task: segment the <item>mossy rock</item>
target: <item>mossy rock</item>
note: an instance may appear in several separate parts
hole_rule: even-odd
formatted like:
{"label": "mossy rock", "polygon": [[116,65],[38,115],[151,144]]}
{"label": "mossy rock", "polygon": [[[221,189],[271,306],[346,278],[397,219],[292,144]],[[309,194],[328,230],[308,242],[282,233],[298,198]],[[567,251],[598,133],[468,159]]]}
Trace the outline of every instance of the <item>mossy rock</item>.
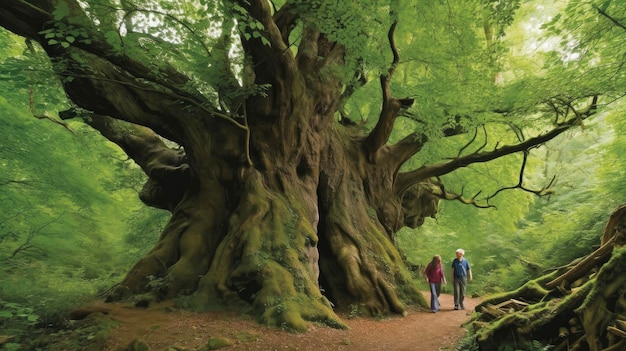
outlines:
{"label": "mossy rock", "polygon": [[127,351],[151,351],[151,349],[149,345],[145,342],[141,340],[135,339],[129,344]]}
{"label": "mossy rock", "polygon": [[234,342],[227,338],[223,337],[211,337],[205,345],[198,350],[199,351],[217,350],[223,348],[234,345]]}
{"label": "mossy rock", "polygon": [[259,340],[259,336],[256,334],[245,331],[240,331],[235,334],[237,340],[244,342],[251,342]]}

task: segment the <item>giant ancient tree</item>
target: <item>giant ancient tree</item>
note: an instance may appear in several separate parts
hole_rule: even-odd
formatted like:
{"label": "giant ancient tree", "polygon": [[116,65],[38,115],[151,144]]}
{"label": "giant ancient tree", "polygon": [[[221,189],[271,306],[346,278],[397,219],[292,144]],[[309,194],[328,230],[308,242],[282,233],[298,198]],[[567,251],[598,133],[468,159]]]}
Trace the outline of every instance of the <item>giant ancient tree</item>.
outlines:
{"label": "giant ancient tree", "polygon": [[[145,204],[171,211],[171,218],[152,251],[140,260],[108,297],[111,301],[150,293],[163,300],[184,295],[197,305],[246,302],[263,323],[304,331],[309,320],[342,327],[332,307],[355,308],[371,314],[405,313],[407,306],[424,302],[394,244],[394,235],[403,225],[415,228],[436,213],[440,199],[457,200],[478,206],[490,206],[489,197],[480,198],[447,188],[441,178],[457,169],[518,154],[520,181],[514,188],[539,193],[546,189],[529,189],[522,182],[526,157],[533,148],[580,124],[599,109],[599,92],[585,85],[550,78],[550,72],[539,70],[536,78],[506,72],[503,35],[519,4],[514,1],[284,1],[250,0],[230,1],[0,0],[0,25],[27,40],[30,55],[46,54],[73,107],[58,114],[63,119],[80,118],[123,149],[143,170],[148,179],[139,196]],[[455,154],[424,157],[424,149],[442,140],[458,140]]]}

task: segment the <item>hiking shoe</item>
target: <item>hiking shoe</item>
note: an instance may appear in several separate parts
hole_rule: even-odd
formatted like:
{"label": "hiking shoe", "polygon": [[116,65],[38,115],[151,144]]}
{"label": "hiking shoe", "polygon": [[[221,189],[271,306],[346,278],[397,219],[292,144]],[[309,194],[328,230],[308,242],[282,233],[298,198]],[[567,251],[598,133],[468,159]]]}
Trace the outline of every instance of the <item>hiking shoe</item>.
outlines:
{"label": "hiking shoe", "polygon": [[454,310],[459,310],[459,306],[457,305],[455,305]]}

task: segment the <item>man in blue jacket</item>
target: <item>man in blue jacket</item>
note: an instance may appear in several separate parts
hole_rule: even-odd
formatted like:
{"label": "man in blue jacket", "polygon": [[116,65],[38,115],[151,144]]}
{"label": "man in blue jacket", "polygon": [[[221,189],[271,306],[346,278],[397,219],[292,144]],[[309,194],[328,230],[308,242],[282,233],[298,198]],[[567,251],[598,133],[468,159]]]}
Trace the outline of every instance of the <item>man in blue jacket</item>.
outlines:
{"label": "man in blue jacket", "polygon": [[453,260],[452,265],[452,269],[454,293],[454,300],[455,310],[464,309],[464,303],[463,305],[468,278],[470,282],[473,279],[471,269],[470,263],[464,257],[465,253],[463,249],[456,249],[456,259]]}

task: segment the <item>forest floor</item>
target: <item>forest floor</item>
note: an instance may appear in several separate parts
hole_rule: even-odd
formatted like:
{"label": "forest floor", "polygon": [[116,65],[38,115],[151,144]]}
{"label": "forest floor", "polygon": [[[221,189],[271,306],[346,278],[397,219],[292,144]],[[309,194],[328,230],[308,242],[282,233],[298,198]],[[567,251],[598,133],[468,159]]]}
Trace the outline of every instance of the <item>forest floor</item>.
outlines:
{"label": "forest floor", "polygon": [[[126,350],[133,340],[141,340],[150,346],[152,351],[160,351],[172,347],[182,350],[195,350],[207,344],[210,338],[225,338],[233,344],[222,350],[314,350],[318,351],[365,350],[379,350],[398,351],[402,350],[435,351],[453,350],[466,331],[463,325],[469,318],[479,300],[465,297],[465,310],[453,310],[453,297],[448,294],[441,294],[440,301],[442,306],[439,312],[433,313],[429,310],[410,310],[405,317],[399,316],[377,319],[356,317],[352,318],[348,315],[338,314],[350,329],[342,330],[312,324],[307,333],[296,334],[273,328],[262,326],[249,317],[233,312],[193,312],[159,306],[142,309],[122,304],[101,304],[90,306],[95,309],[100,309],[119,322],[106,343],[106,350],[116,351],[122,349]],[[429,299],[429,293],[425,291],[425,297]]]}

